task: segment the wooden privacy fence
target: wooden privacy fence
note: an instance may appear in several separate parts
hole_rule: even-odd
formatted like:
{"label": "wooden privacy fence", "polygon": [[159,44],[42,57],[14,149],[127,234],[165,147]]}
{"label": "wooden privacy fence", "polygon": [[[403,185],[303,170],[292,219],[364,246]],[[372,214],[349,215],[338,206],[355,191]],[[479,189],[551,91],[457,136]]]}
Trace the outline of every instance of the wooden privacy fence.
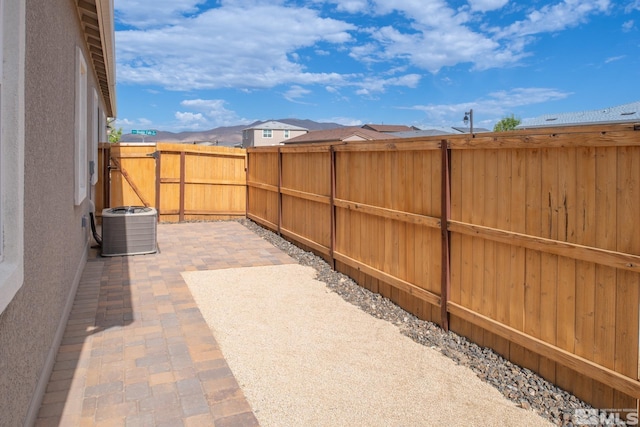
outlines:
{"label": "wooden privacy fence", "polygon": [[181,144],[159,143],[149,144],[101,144],[99,155],[99,167],[103,172],[96,188],[96,210],[98,214],[104,207],[127,206],[151,206],[157,208],[159,221],[170,222],[193,220],[227,219],[246,216],[246,155],[245,150],[226,147],[213,147]]}
{"label": "wooden privacy fence", "polygon": [[614,126],[562,128],[530,131],[380,141],[248,149],[248,217],[317,253],[366,288],[385,295],[418,317],[436,322],[532,370],[597,407],[636,410],[640,391],[639,372],[640,234],[640,126],[618,125]]}

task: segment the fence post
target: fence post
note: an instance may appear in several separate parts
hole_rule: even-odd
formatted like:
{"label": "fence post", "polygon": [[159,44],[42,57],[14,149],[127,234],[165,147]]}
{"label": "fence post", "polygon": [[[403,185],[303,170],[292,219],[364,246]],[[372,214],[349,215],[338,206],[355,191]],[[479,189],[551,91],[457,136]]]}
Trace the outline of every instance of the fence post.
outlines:
{"label": "fence post", "polygon": [[103,204],[103,208],[111,207],[111,177],[110,173],[111,167],[111,144],[105,150],[103,147]]}
{"label": "fence post", "polygon": [[248,219],[249,209],[249,192],[250,164],[250,155],[249,151],[245,148],[245,218]]}
{"label": "fence post", "polygon": [[185,151],[181,151],[180,156],[180,179],[179,188],[180,186],[179,193],[179,222],[183,222],[184,220],[185,191],[185,171],[186,155]]}
{"label": "fence post", "polygon": [[442,256],[441,291],[441,325],[445,332],[449,330],[448,302],[450,290],[450,248],[448,224],[450,217],[451,204],[450,199],[450,151],[447,140],[441,140],[441,147],[442,172],[441,177],[441,227]]}
{"label": "fence post", "polygon": [[155,159],[156,163],[156,180],[155,185],[156,191],[155,204],[157,215],[157,220],[159,224],[160,220],[160,211],[161,189],[161,152],[156,145]]}
{"label": "fence post", "polygon": [[335,259],[334,255],[336,242],[336,211],[335,207],[336,189],[336,156],[334,148],[332,144],[329,148],[330,154],[330,177],[331,181],[330,196],[330,218],[331,222],[330,227],[330,248],[331,268],[335,270]]}
{"label": "fence post", "polygon": [[281,236],[282,216],[282,194],[281,190],[282,186],[282,154],[281,149],[279,146],[277,150],[278,162],[277,166],[278,168],[278,194],[277,203],[278,215],[277,232],[279,236]]}

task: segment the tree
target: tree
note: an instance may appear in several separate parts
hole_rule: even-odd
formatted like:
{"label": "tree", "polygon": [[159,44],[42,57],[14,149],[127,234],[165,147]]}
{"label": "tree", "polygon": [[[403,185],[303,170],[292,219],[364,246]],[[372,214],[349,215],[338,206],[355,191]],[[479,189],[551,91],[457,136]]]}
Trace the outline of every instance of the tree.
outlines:
{"label": "tree", "polygon": [[515,130],[516,126],[517,126],[521,123],[521,119],[515,118],[512,113],[511,116],[502,118],[494,127],[493,132],[502,132]]}
{"label": "tree", "polygon": [[120,141],[122,134],[123,130],[121,127],[117,130],[116,131],[112,125],[114,123],[115,119],[112,118],[107,120],[107,128],[108,138],[110,143],[116,143]]}
{"label": "tree", "polygon": [[109,134],[109,142],[111,143],[115,143],[119,142],[122,135],[123,130],[121,126],[118,130],[112,129],[111,130]]}

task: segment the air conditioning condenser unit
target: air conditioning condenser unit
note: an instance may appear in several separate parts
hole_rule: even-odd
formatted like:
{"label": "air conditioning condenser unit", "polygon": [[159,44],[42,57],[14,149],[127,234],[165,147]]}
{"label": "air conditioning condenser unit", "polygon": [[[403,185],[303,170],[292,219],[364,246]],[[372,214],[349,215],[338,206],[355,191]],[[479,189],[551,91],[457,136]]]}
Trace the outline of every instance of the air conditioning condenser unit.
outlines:
{"label": "air conditioning condenser unit", "polygon": [[107,208],[102,210],[102,256],[115,256],[149,254],[157,252],[157,212],[155,208],[140,206],[121,206],[123,207]]}

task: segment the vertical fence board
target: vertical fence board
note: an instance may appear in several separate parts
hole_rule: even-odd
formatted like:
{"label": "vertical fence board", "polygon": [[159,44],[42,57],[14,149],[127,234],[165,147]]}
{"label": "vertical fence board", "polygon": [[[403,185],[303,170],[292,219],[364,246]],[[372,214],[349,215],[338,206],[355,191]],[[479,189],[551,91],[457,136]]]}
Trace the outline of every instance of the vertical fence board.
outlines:
{"label": "vertical fence board", "polygon": [[[595,326],[594,316],[595,308],[595,265],[589,262],[580,261],[576,263],[576,348],[576,354],[589,359],[593,358]],[[580,148],[577,154],[578,163],[577,174],[578,178],[576,212],[577,221],[576,234],[576,242],[585,245],[595,245],[595,232],[596,228],[595,219],[595,149],[591,147]],[[593,392],[593,380],[582,377],[578,377],[575,381],[579,382],[578,391],[578,396],[584,399],[589,399]]]}
{"label": "vertical fence board", "polygon": [[[526,275],[525,298],[525,333],[535,337],[540,337],[541,319],[540,289],[541,255],[539,251],[527,249],[525,271]],[[528,235],[539,235],[541,227],[542,205],[540,198],[541,190],[541,149],[532,149],[527,152],[526,177],[526,209],[525,230]],[[524,366],[538,372],[539,366],[539,356],[526,349]]]}
{"label": "vertical fence board", "polygon": [[[603,366],[614,369],[615,343],[615,316],[616,290],[615,286],[617,273],[615,268],[599,265],[596,269],[595,307],[594,320],[595,325],[594,350],[594,361]],[[597,212],[596,231],[596,241],[598,246],[605,249],[616,250],[616,235],[615,231],[617,218],[616,207],[617,156],[615,148],[597,148],[596,153],[596,208]],[[613,408],[613,388],[599,382],[594,382],[592,400],[597,407]]]}
{"label": "vertical fence board", "polygon": [[[463,248],[463,236],[458,233],[450,233],[450,276],[451,288],[450,301],[464,306],[462,284],[463,282],[462,273],[464,264],[462,246]],[[451,173],[450,177],[451,183],[451,220],[463,221],[463,198],[462,189],[464,165],[463,160],[464,151],[451,151]],[[468,322],[462,320],[455,316],[450,316],[450,329],[462,335],[467,336]]]}
{"label": "vertical fence board", "polygon": [[[511,231],[522,233],[526,233],[526,191],[527,187],[526,178],[526,150],[513,150],[511,167],[512,165],[511,210],[510,216],[511,222]],[[510,326],[520,331],[525,331],[525,274],[526,248],[514,246],[511,250],[511,270],[510,307]],[[510,344],[510,358],[517,364],[525,364],[525,349],[518,344]]]}
{"label": "vertical fence board", "polygon": [[[511,200],[512,168],[511,164],[512,153],[508,150],[497,150],[497,156],[496,169],[497,173],[496,180],[497,180],[496,195],[494,203],[496,220],[494,225],[500,229],[511,229]],[[511,290],[513,281],[511,277],[511,246],[504,244],[496,244],[495,280],[496,284],[495,296],[496,300],[496,320],[504,324],[509,324],[509,318]],[[499,336],[494,336],[494,348],[496,352],[504,357],[509,358],[509,341]]]}
{"label": "vertical fence board", "polygon": [[[461,295],[461,304],[466,307],[472,308],[472,287],[477,286],[473,272],[474,238],[467,236],[463,236],[460,242],[461,248],[461,271],[459,284]],[[474,158],[474,152],[468,152],[466,151],[461,153],[462,159],[462,179],[458,188],[461,193],[461,215],[460,220],[468,223],[472,223],[473,206]],[[463,326],[459,333],[472,339],[474,327],[471,323],[466,322],[460,326]]]}
{"label": "vertical fence board", "polygon": [[[442,195],[443,187],[442,154],[440,150],[431,150],[422,154],[426,158],[423,162],[427,170],[427,176],[430,180],[430,187],[426,184],[423,189],[425,198],[424,209],[418,213],[437,218],[442,218]],[[442,247],[440,243],[441,235],[441,231],[433,228],[422,226],[422,232],[424,236],[423,242],[423,247],[427,248],[430,258],[428,262],[424,264],[424,272],[427,283],[426,288],[436,294],[441,294],[442,272],[443,272],[442,263]],[[431,319],[437,323],[441,323],[441,311],[440,307],[428,303],[424,303],[427,307],[431,309]]]}
{"label": "vertical fence board", "polygon": [[[424,227],[413,225],[410,234],[415,237],[409,241],[407,250],[410,260],[408,264],[409,277],[412,277],[414,281],[426,288],[428,281],[427,277],[428,265],[432,258],[428,245],[425,245],[424,238]],[[414,197],[410,197],[408,208],[412,212],[423,214],[426,195],[425,193],[426,177],[430,171],[424,169],[425,156],[423,152],[416,152],[412,159],[412,163],[413,177],[408,178],[413,180],[413,185],[415,186]],[[411,305],[413,314],[418,317],[431,320],[432,318],[430,305],[421,300],[416,298]]]}
{"label": "vertical fence board", "polygon": [[[485,162],[486,153],[485,150],[476,150],[472,153],[474,166],[473,181],[472,185],[473,191],[471,199],[472,203],[471,212],[471,223],[481,225],[485,225],[483,216],[484,212],[485,184],[487,172]],[[472,282],[470,283],[471,289],[471,307],[475,312],[483,313],[484,268],[485,258],[485,249],[484,251],[485,239],[474,237],[472,243]],[[485,330],[475,325],[472,328],[472,339],[481,345],[485,345],[484,334]]]}
{"label": "vertical fence board", "polygon": [[[558,289],[557,306],[556,345],[560,348],[573,353],[575,349],[576,277],[576,260],[565,257],[558,257],[558,276],[557,285]],[[558,217],[558,228],[559,240],[564,241],[573,240],[575,235],[576,213],[575,207],[576,199],[576,149],[571,148],[558,151],[558,189],[561,196],[558,201],[561,205]],[[569,389],[574,385],[575,373],[567,368],[558,364],[556,368],[556,384],[565,389]]]}
{"label": "vertical fence board", "polygon": [[[498,177],[497,150],[485,150],[484,172],[483,205],[482,220],[482,224],[496,229],[497,223],[497,214],[498,208],[497,203]],[[483,287],[482,292],[482,300],[483,314],[495,320],[497,316],[496,297],[496,249],[497,243],[493,241],[485,240],[483,249],[484,255]],[[485,331],[485,345],[495,349],[495,335]]]}
{"label": "vertical fence board", "polygon": [[[558,192],[557,188],[558,172],[557,149],[542,149],[541,154],[541,189],[540,198],[543,204],[541,208],[541,237],[557,240],[558,214]],[[558,256],[542,252],[541,256],[540,291],[540,338],[552,344],[556,344],[557,283],[558,265]],[[555,362],[541,356],[539,363],[540,374],[549,381],[555,381]]]}

